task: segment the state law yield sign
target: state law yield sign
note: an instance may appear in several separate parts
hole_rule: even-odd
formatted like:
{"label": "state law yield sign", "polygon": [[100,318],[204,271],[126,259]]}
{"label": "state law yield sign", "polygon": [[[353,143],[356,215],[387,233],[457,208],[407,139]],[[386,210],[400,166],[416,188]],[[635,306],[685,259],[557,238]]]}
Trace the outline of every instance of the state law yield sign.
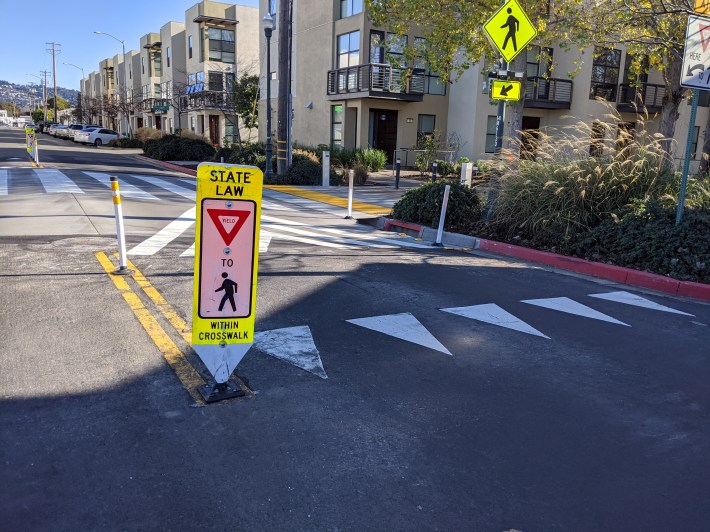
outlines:
{"label": "state law yield sign", "polygon": [[249,166],[201,163],[197,168],[196,222],[193,309],[192,346],[218,383],[225,383],[253,343],[255,321],[260,219],[263,183],[263,174],[258,168]]}
{"label": "state law yield sign", "polygon": [[493,80],[491,84],[490,98],[494,100],[517,101],[521,100],[522,87],[522,83],[519,81]]}
{"label": "state law yield sign", "polygon": [[710,90],[710,19],[701,17],[694,15],[690,15],[688,21],[681,76],[681,86],[688,88]]}
{"label": "state law yield sign", "polygon": [[537,35],[537,30],[520,5],[517,0],[507,0],[488,20],[483,26],[484,31],[493,45],[507,62],[511,62]]}

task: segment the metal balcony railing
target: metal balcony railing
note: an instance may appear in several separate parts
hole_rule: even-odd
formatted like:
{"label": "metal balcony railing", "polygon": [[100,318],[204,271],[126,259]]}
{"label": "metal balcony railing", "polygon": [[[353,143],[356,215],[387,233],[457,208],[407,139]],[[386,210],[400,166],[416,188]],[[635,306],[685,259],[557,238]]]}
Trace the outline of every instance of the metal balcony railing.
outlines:
{"label": "metal balcony railing", "polygon": [[632,112],[645,109],[652,112],[660,111],[666,91],[665,86],[658,84],[642,83],[638,85],[634,84],[624,83],[619,86],[617,108],[621,111],[630,111]]}
{"label": "metal balcony railing", "polygon": [[573,83],[570,79],[546,78],[537,76],[527,77],[525,93],[525,106],[531,108],[550,108],[569,109],[571,104]]}
{"label": "metal balcony railing", "polygon": [[180,107],[183,109],[193,110],[194,109],[223,109],[229,106],[228,97],[227,93],[223,91],[208,91],[192,92],[189,94],[185,94],[180,97]]}
{"label": "metal balcony railing", "polygon": [[424,94],[425,81],[424,70],[414,68],[407,77],[407,69],[393,67],[389,64],[372,63],[328,71],[327,92],[328,96],[367,92],[372,96],[377,96],[377,93],[387,93],[389,98],[397,95],[412,95],[420,97]]}

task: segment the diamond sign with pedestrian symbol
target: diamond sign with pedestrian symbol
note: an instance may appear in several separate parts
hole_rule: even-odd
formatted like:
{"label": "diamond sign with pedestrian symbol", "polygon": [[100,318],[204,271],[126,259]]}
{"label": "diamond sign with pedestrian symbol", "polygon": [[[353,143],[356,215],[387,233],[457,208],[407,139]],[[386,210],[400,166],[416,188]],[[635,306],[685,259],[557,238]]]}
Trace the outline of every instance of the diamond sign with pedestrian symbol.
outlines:
{"label": "diamond sign with pedestrian symbol", "polygon": [[494,100],[517,101],[521,100],[522,84],[520,81],[493,80],[491,84],[490,98]]}
{"label": "diamond sign with pedestrian symbol", "polygon": [[537,30],[521,7],[517,0],[508,0],[493,14],[483,26],[484,31],[491,42],[507,62],[511,62],[537,35]]}

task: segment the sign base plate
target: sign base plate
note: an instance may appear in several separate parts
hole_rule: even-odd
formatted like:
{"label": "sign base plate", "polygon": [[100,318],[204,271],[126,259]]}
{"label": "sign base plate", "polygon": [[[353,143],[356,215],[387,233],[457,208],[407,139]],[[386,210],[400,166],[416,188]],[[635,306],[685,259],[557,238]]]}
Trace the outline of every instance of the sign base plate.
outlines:
{"label": "sign base plate", "polygon": [[213,385],[207,384],[197,387],[198,391],[206,403],[211,403],[232,398],[245,396],[246,394],[241,388],[238,383],[231,379],[223,383],[217,383]]}

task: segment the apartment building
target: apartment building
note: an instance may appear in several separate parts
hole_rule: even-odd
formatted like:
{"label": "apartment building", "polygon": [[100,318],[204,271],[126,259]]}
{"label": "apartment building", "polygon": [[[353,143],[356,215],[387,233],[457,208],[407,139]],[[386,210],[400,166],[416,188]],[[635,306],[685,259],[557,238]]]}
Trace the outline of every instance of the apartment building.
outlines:
{"label": "apartment building", "polygon": [[[257,8],[205,0],[187,9],[184,22],[168,22],[161,26],[160,32],[152,32],[140,37],[139,49],[101,61],[98,73],[92,73],[82,81],[82,92],[101,102],[114,102],[113,106],[103,105],[99,120],[101,124],[122,131],[126,113],[132,130],[147,127],[170,133],[183,129],[202,135],[215,145],[236,142],[243,126],[236,117],[234,102],[230,94],[236,79],[246,73],[257,73],[259,68],[258,49],[259,17]],[[124,78],[126,82],[126,99],[122,95]],[[117,100],[129,103],[116,105]],[[118,110],[112,117],[110,109]]]}
{"label": "apartment building", "polygon": [[[403,36],[390,35],[381,28],[372,27],[361,0],[294,0],[292,54],[293,142],[308,145],[326,144],[351,148],[368,146],[384,149],[391,161],[395,151],[405,164],[413,165],[415,160],[413,150],[418,138],[438,130],[444,139],[455,133],[462,143],[457,155],[477,159],[491,158],[494,150],[497,103],[490,100],[488,92],[488,69],[481,64],[468,70],[454,84],[445,84],[423,64],[409,64],[411,75],[405,79],[399,58],[403,45],[423,43],[422,37],[414,30]],[[631,65],[632,58],[621,46],[595,54],[595,48],[585,49],[580,70],[575,63],[576,55],[559,47],[546,48],[544,55],[539,48],[530,45],[527,56],[525,102],[522,127],[534,139],[536,130],[550,131],[582,121],[592,124],[596,121],[608,122],[610,111],[619,112],[622,130],[634,131],[643,119],[647,131],[656,132],[665,89],[662,73],[654,70],[641,76],[641,87],[635,85]],[[271,73],[266,73],[266,43],[262,27],[261,35],[262,84],[260,116],[265,116],[265,81],[270,79],[272,98],[272,138],[276,139],[276,107],[279,28],[273,32],[270,51]],[[710,103],[709,92],[701,95],[692,141],[695,167],[701,157],[701,146]],[[676,162],[682,161],[688,129],[690,107],[685,100],[681,105],[680,117],[676,124]],[[279,0],[261,0],[260,18],[270,13],[276,20]],[[648,122],[636,110],[644,104],[649,114]],[[260,138],[264,141],[266,120],[261,119]],[[573,78],[566,73],[577,71]]]}
{"label": "apartment building", "polygon": [[[327,144],[349,148],[370,146],[384,150],[391,161],[396,149],[414,146],[422,135],[447,130],[449,98],[448,86],[423,63],[412,65],[411,74],[404,68],[402,54],[405,45],[423,43],[423,38],[415,31],[398,37],[373,26],[365,13],[362,0],[301,0],[294,3],[292,37],[292,101],[293,117],[292,142],[308,145]],[[262,87],[268,77],[272,84],[272,98],[278,93],[277,65],[278,61],[278,28],[271,38],[271,73],[264,75],[266,44],[263,29],[260,36],[262,53]],[[264,0],[260,5],[261,18],[270,12],[275,20],[278,11],[275,3]],[[261,120],[260,137],[265,139],[265,120]],[[266,106],[263,100],[259,116],[265,116]],[[275,99],[271,109],[276,109]]]}

